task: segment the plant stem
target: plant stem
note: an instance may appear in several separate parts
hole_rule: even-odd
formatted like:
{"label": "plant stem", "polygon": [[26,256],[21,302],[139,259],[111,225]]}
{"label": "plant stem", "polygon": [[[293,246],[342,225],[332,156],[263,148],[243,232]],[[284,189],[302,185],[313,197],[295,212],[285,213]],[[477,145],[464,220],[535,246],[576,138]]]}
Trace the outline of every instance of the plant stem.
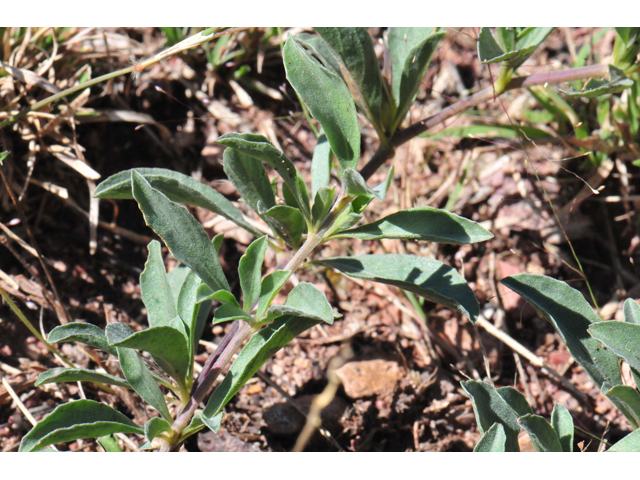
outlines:
{"label": "plant stem", "polygon": [[[381,145],[367,164],[361,169],[360,173],[366,180],[387,160],[393,157],[396,148],[420,134],[440,124],[454,116],[480,104],[495,98],[495,91],[492,85],[463,100],[457,102],[434,115],[396,132],[386,145]],[[608,73],[608,65],[600,64],[583,67],[513,78],[506,86],[504,91],[530,87],[538,85],[554,84],[594,77],[601,77]]]}

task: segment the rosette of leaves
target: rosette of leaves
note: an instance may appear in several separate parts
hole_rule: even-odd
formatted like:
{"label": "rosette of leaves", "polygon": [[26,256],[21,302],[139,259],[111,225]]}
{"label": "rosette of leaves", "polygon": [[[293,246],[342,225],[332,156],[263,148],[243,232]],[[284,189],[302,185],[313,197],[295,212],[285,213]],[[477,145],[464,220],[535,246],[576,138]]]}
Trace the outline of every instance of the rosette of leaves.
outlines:
{"label": "rosette of leaves", "polygon": [[[292,274],[322,244],[337,238],[372,240],[388,238],[456,244],[476,243],[492,238],[492,234],[471,220],[432,207],[418,207],[394,213],[371,223],[361,224],[362,213],[372,202],[384,199],[392,179],[393,168],[381,184],[370,187],[357,170],[361,143],[357,109],[384,115],[409,108],[395,102],[382,78],[372,84],[364,80],[369,52],[361,51],[361,64],[356,63],[354,51],[372,41],[351,29],[347,32],[320,31],[332,51],[341,52],[341,76],[317,61],[293,36],[287,39],[283,52],[287,78],[324,132],[313,155],[311,193],[293,161],[261,135],[233,133],[221,136],[217,142],[227,147],[223,155],[225,172],[245,202],[265,224],[260,228],[216,190],[185,175],[163,169],[140,168],[119,173],[103,181],[94,191],[97,198],[136,199],[147,223],[181,265],[167,274],[158,241],[149,244],[149,258],[141,279],[142,297],[148,312],[149,328],[134,333],[126,324],[109,323],[105,331],[91,325],[75,323],[55,328],[48,341],[78,341],[118,357],[124,378],[91,371],[57,370],[43,373],[41,381],[89,381],[133,389],[160,414],[141,427],[109,407],[86,399],[61,406],[32,429],[23,441],[22,450],[36,450],[61,441],[121,433],[145,434],[148,442],[159,436],[173,448],[205,426],[217,431],[225,405],[270,357],[302,332],[322,322],[331,324],[337,316],[322,292],[310,283],[300,283],[289,293],[283,305],[273,305],[273,300]],[[474,322],[479,314],[478,302],[462,275],[451,267],[435,259],[410,255],[364,255],[356,257],[313,258],[316,265],[335,269],[348,276],[393,285],[460,312]],[[248,338],[222,382],[211,393],[203,386],[212,385],[218,372],[205,368],[197,378],[194,374],[194,355],[214,302],[213,323],[235,321],[248,335],[237,340],[238,347]],[[234,296],[217,257],[223,236],[210,239],[201,225],[181,204],[198,206],[223,216],[257,237],[240,259],[238,271],[241,295]],[[408,41],[399,89],[401,98],[413,99],[420,72],[405,72],[407,64],[425,65],[425,41],[434,36],[425,31]],[[286,267],[263,276],[263,261],[269,245],[291,250],[292,256]],[[188,423],[183,421],[189,405],[197,405],[206,400],[204,411],[189,413]],[[152,358],[163,373],[152,372],[138,352]],[[332,183],[332,156],[338,158],[337,183]],[[374,84],[385,92],[378,101],[368,88]],[[393,126],[396,116],[379,125]],[[232,344],[234,339],[226,337],[220,344]],[[241,330],[232,326],[229,336]],[[271,180],[273,172],[281,182]]]}

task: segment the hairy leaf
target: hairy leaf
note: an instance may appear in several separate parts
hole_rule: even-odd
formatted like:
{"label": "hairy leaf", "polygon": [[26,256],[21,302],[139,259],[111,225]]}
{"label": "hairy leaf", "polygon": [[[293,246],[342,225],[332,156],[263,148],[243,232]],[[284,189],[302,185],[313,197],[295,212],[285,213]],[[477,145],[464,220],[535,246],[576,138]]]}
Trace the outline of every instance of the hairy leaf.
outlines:
{"label": "hairy leaf", "polygon": [[243,309],[249,314],[253,306],[257,301],[260,293],[262,273],[262,267],[267,247],[267,237],[263,236],[252,243],[247,249],[245,253],[240,259],[238,271],[240,279],[240,283],[243,294]]}
{"label": "hairy leaf", "polygon": [[312,188],[312,195],[315,197],[318,190],[322,187],[328,187],[330,182],[331,170],[331,147],[323,131],[318,138],[316,146],[313,153],[311,168]]}
{"label": "hairy leaf", "polygon": [[147,223],[163,240],[175,258],[188,266],[193,270],[214,290],[229,290],[229,286],[223,272],[216,252],[201,224],[183,207],[173,202],[163,194],[155,189],[136,171],[132,171],[132,185],[133,195],[138,203]]}
{"label": "hairy leaf", "polygon": [[571,354],[590,376],[598,387],[602,389],[605,382],[611,387],[622,383],[618,361],[615,355],[603,348],[600,342],[590,337],[587,329],[593,324],[598,324],[600,320],[580,292],[570,287],[565,283],[545,276],[526,274],[521,274],[502,279],[501,283],[522,296],[545,318],[552,323],[561,336]]}
{"label": "hairy leaf", "polygon": [[360,133],[354,101],[350,92],[343,80],[309,56],[293,37],[288,36],[283,53],[285,69],[287,78],[313,116],[321,124],[333,151],[339,162],[342,170],[356,167],[360,156]]}
{"label": "hairy leaf", "polygon": [[499,423],[495,423],[485,432],[473,450],[475,452],[505,452],[507,437],[503,425]]}
{"label": "hairy leaf", "polygon": [[551,425],[542,417],[537,415],[528,414],[519,418],[518,422],[528,434],[537,452],[562,452],[563,449],[557,434]]}
{"label": "hairy leaf", "polygon": [[319,264],[334,268],[349,276],[393,285],[424,297],[429,300],[456,310],[475,322],[479,313],[479,304],[474,294],[462,276],[453,268],[433,259],[411,255],[387,254],[389,255],[367,255],[356,257],[336,257],[314,262]]}
{"label": "hairy leaf", "polygon": [[[224,217],[258,237],[263,235],[244,219],[241,212],[228,200],[216,190],[189,176],[171,170],[158,168],[139,168],[135,170],[144,177],[152,187],[161,192],[174,202],[197,206],[211,211]],[[94,198],[133,199],[131,184],[131,169],[116,174],[106,179],[97,186],[94,194]]]}
{"label": "hairy leaf", "polygon": [[89,346],[106,352],[116,356],[117,354],[115,349],[109,346],[105,332],[95,325],[84,323],[75,322],[55,327],[49,334],[47,340],[50,343],[77,342],[83,343]]}
{"label": "hairy leaf", "polygon": [[144,430],[125,416],[107,405],[90,400],[79,400],[58,406],[54,411],[41,421],[28,433],[23,438],[20,445],[19,452],[27,452],[37,450],[50,445],[87,438],[95,438],[115,433],[134,433],[142,435]]}
{"label": "hairy leaf", "polygon": [[87,369],[79,368],[75,368],[57,367],[41,373],[36,381],[35,386],[51,383],[72,382],[84,381],[88,382],[97,383],[120,386],[121,387],[131,389],[131,387],[125,379],[108,374],[102,373]]}
{"label": "hairy leaf", "polygon": [[476,223],[472,221],[447,211],[426,206],[409,209],[392,214],[375,222],[351,229],[342,231],[335,235],[334,238],[357,238],[363,240],[372,240],[386,238],[421,240],[451,244],[464,244],[480,242],[493,238],[492,234]]}
{"label": "hairy leaf", "polygon": [[148,319],[150,327],[165,325],[169,325],[178,314],[176,308],[175,297],[170,284],[162,257],[160,243],[154,240],[147,245],[149,253],[145,268],[140,277],[140,286],[143,301],[147,310]]}
{"label": "hairy leaf", "polygon": [[559,404],[555,404],[553,409],[551,419],[551,424],[557,435],[563,452],[573,452],[574,424],[570,413],[565,407]]}

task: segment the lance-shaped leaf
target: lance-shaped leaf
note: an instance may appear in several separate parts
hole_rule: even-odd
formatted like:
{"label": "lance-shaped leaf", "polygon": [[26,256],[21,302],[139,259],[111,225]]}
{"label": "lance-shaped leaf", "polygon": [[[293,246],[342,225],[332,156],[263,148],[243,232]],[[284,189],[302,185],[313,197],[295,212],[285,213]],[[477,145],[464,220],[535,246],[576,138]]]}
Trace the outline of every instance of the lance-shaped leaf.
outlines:
{"label": "lance-shaped leaf", "polygon": [[479,304],[474,294],[462,276],[453,268],[433,259],[411,255],[385,254],[381,255],[367,255],[356,257],[338,257],[321,260],[314,263],[334,268],[349,276],[392,285],[407,290],[424,297],[429,300],[456,310],[475,322],[479,313]]}
{"label": "lance-shaped leaf", "polygon": [[471,380],[461,382],[463,389],[470,395],[475,415],[480,431],[483,433],[489,430],[494,424],[498,423],[503,426],[506,438],[504,443],[506,451],[516,452],[520,451],[518,441],[518,436],[520,429],[518,422],[519,414],[506,402],[495,388],[485,383]]}
{"label": "lance-shaped leaf", "polygon": [[624,385],[617,385],[604,393],[625,416],[631,426],[635,429],[640,426],[640,394],[635,388]]}
{"label": "lance-shaped leaf", "polygon": [[202,414],[203,418],[211,419],[217,415],[228,402],[268,359],[294,338],[306,330],[321,322],[304,318],[286,316],[276,319],[273,323],[254,334],[239,354],[222,382],[215,390]]}
{"label": "lance-shaped leaf", "polygon": [[179,294],[188,276],[192,271],[187,265],[178,264],[169,272],[167,274],[168,281],[174,296],[175,301],[177,305]]}
{"label": "lance-shaped leaf", "polygon": [[326,41],[314,34],[302,32],[302,33],[296,35],[296,41],[312,53],[315,57],[319,59],[326,68],[339,77],[342,78],[342,74],[339,59],[336,54]]}
{"label": "lance-shaped leaf", "polygon": [[534,447],[537,452],[562,452],[562,446],[557,434],[551,425],[542,417],[537,415],[529,414],[519,418],[518,422],[528,434]]}
{"label": "lance-shaped leaf", "polygon": [[258,306],[255,318],[259,320],[263,317],[277,293],[284,285],[291,275],[291,271],[280,270],[276,270],[268,275],[262,280],[259,298],[258,301]]}
{"label": "lance-shaped leaf", "polygon": [[229,302],[219,307],[215,312],[213,323],[215,325],[223,322],[241,319],[249,323],[254,323],[254,319],[246,311],[241,308],[234,302]]}
{"label": "lance-shaped leaf", "polygon": [[375,222],[351,229],[342,231],[334,236],[334,238],[356,238],[364,240],[373,240],[385,238],[390,238],[420,240],[451,244],[464,244],[475,243],[491,239],[493,235],[477,223],[447,211],[426,206],[409,209],[392,214]]}
{"label": "lance-shaped leaf", "polygon": [[[117,352],[120,365],[125,377],[131,386],[147,403],[153,407],[167,420],[172,420],[171,416],[162,393],[151,373],[135,350],[124,347],[116,347]],[[114,344],[131,336],[133,332],[130,327],[122,323],[114,322],[108,324],[105,331],[110,344]]]}
{"label": "lance-shaped leaf", "polygon": [[136,171],[132,171],[132,187],[133,195],[139,205],[147,224],[160,236],[175,258],[191,268],[214,290],[229,290],[229,286],[223,272],[216,252],[201,224],[183,207],[172,201],[166,196],[154,188]]}
{"label": "lance-shaped leaf", "polygon": [[331,170],[331,147],[324,132],[322,132],[318,138],[316,146],[313,153],[311,168],[312,186],[312,194],[315,198],[318,190],[322,187],[328,187],[330,182]]}
{"label": "lance-shaped leaf", "polygon": [[632,324],[640,325],[640,306],[637,301],[630,298],[625,301],[623,307],[623,311],[625,322]]}
{"label": "lance-shaped leaf", "polygon": [[561,336],[572,356],[587,372],[598,387],[602,389],[606,381],[608,386],[607,390],[616,385],[622,384],[619,364],[615,355],[602,347],[600,342],[589,336],[587,329],[593,324],[598,324],[600,320],[580,292],[572,288],[565,283],[545,276],[526,274],[520,274],[500,280],[503,284],[523,297],[545,318],[552,323]]}
{"label": "lance-shaped leaf", "polygon": [[266,208],[270,208],[276,204],[275,197],[272,186],[262,161],[256,158],[244,154],[237,150],[231,148],[225,150],[223,156],[224,164],[224,170],[228,177],[240,194],[242,198],[254,211],[259,212],[257,203],[261,202]]}
{"label": "lance-shaped leaf", "polygon": [[386,135],[388,125],[392,120],[395,109],[386,84],[382,77],[371,37],[363,27],[350,27],[346,28],[334,27],[315,27],[316,31],[330,47],[338,60],[342,76],[358,107],[372,124],[381,137]]}
{"label": "lance-shaped leaf", "polygon": [[388,30],[388,37],[387,44],[391,58],[392,72],[392,90],[393,96],[397,101],[400,97],[402,75],[407,58],[411,58],[410,53],[416,46],[431,36],[434,31],[434,27],[390,27]]}
{"label": "lance-shaped leaf", "polygon": [[243,308],[248,314],[259,298],[261,285],[262,271],[262,267],[267,246],[267,237],[263,236],[252,243],[247,249],[245,253],[240,259],[238,271],[239,275],[241,288],[243,293]]}
{"label": "lance-shaped leaf", "polygon": [[185,380],[189,369],[190,355],[186,339],[182,332],[169,326],[158,326],[149,328],[132,334],[115,342],[111,342],[111,345],[117,347],[123,347],[145,351],[151,354],[158,365],[181,385],[185,385]]}
{"label": "lance-shaped leaf", "polygon": [[[156,190],[161,192],[174,202],[197,206],[209,210],[226,218],[258,237],[263,235],[244,219],[241,212],[228,200],[214,189],[191,177],[168,169],[152,168],[140,168],[135,170],[143,176]],[[97,186],[93,196],[97,198],[133,199],[131,184],[131,169],[116,174],[106,179]]]}
{"label": "lance-shaped leaf", "polygon": [[72,382],[84,381],[119,386],[125,388],[131,389],[131,387],[125,379],[108,374],[94,371],[89,369],[57,367],[41,373],[36,381],[35,386],[51,383]]}
{"label": "lance-shaped leaf", "polygon": [[285,69],[287,78],[313,116],[321,125],[331,146],[333,152],[337,158],[342,169],[357,167],[360,154],[360,133],[355,105],[352,96],[344,82],[337,76],[307,54],[301,46],[294,40],[293,36],[288,36],[283,53]]}
{"label": "lance-shaped leaf", "polygon": [[79,400],[58,406],[54,411],[41,421],[28,433],[22,439],[19,452],[27,452],[37,450],[50,445],[87,438],[95,438],[116,433],[134,433],[143,435],[143,429],[121,413],[106,405],[90,400]]}
{"label": "lance-shaped leaf", "polygon": [[506,444],[506,434],[503,425],[499,423],[496,423],[487,430],[476,445],[473,451],[476,452],[505,452]]}
{"label": "lance-shaped leaf", "polygon": [[314,228],[318,228],[322,223],[333,206],[333,202],[335,197],[335,186],[333,187],[321,187],[315,195],[312,210],[312,217]]}
{"label": "lance-shaped leaf", "polygon": [[574,425],[571,415],[565,407],[559,404],[556,404],[553,409],[551,419],[551,424],[557,435],[563,452],[573,452]]}
{"label": "lance-shaped leaf", "polygon": [[77,342],[83,343],[89,346],[106,352],[116,356],[117,354],[115,349],[109,346],[105,332],[95,325],[84,323],[74,322],[56,327],[49,333],[47,340],[50,343]]}
{"label": "lance-shaped leaf", "polygon": [[357,214],[362,212],[374,198],[382,201],[385,197],[392,180],[394,170],[393,167],[388,172],[386,180],[372,188],[367,185],[362,175],[353,169],[348,169],[343,172],[343,192],[355,198],[352,202],[353,212]]}
{"label": "lance-shaped leaf", "polygon": [[284,305],[275,305],[270,307],[264,321],[269,322],[276,318],[287,315],[314,320],[327,323],[332,325],[334,318],[334,312],[331,306],[327,300],[325,294],[313,285],[306,282],[301,282],[290,292]]}
{"label": "lance-shaped leaf", "polygon": [[415,99],[425,75],[432,56],[445,32],[439,32],[431,35],[427,38],[423,40],[410,50],[406,58],[402,72],[400,84],[399,97],[397,97],[398,107],[394,123],[392,127],[394,131],[402,122]]}
{"label": "lance-shaped leaf", "polygon": [[149,255],[144,270],[140,276],[140,286],[143,301],[147,310],[148,319],[150,327],[165,325],[169,325],[174,318],[178,315],[175,301],[175,297],[170,284],[162,257],[160,243],[154,240],[148,244]]}
{"label": "lance-shaped leaf", "polygon": [[[212,301],[208,300],[201,302],[197,302],[197,293],[199,288],[204,285],[201,279],[195,272],[191,270],[185,279],[179,291],[177,302],[177,309],[180,317],[186,326],[188,334],[188,344],[193,356],[195,355],[198,345],[204,330],[207,318],[211,309]],[[223,291],[232,296],[230,292]]]}
{"label": "lance-shaped leaf", "polygon": [[612,353],[625,360],[635,372],[640,372],[640,357],[638,354],[638,345],[640,345],[640,325],[631,323],[626,323],[614,321],[608,321],[589,326],[588,333],[600,344],[606,345],[608,353]]}
{"label": "lance-shaped leaf", "polygon": [[542,41],[553,31],[554,27],[531,27],[520,29],[515,27],[498,29],[498,34],[499,44],[496,40],[487,27],[482,27],[478,37],[478,54],[482,63],[492,63],[505,62],[507,66],[515,69],[527,60]]}
{"label": "lance-shaped leaf", "polygon": [[263,219],[269,223],[273,223],[280,232],[280,235],[295,248],[298,248],[301,242],[301,236],[306,230],[307,225],[303,215],[299,209],[286,205],[278,205],[266,210],[261,210],[260,214]]}
{"label": "lance-shaped leaf", "polygon": [[217,143],[237,150],[242,153],[260,160],[273,168],[280,176],[293,193],[300,209],[306,218],[310,218],[309,196],[305,181],[295,167],[293,162],[268,141],[264,136],[258,135],[233,133],[229,133],[218,138]]}
{"label": "lance-shaped leaf", "polygon": [[609,80],[597,79],[589,79],[581,90],[563,90],[558,87],[558,90],[571,97],[581,97],[592,98],[606,94],[618,93],[633,86],[634,82],[633,80],[624,76],[624,72],[614,66],[609,65]]}
{"label": "lance-shaped leaf", "polygon": [[632,432],[619,441],[610,448],[609,448],[608,452],[640,452],[640,429],[636,429],[636,430]]}

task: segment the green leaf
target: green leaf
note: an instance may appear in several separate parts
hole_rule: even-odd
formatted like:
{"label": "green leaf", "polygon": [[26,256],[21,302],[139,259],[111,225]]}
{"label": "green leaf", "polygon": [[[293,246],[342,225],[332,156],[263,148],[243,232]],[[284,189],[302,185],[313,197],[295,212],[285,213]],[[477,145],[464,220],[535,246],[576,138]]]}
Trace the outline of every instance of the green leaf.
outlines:
{"label": "green leaf", "polygon": [[332,324],[334,319],[334,311],[326,298],[325,294],[312,284],[305,282],[301,282],[291,290],[284,305],[275,305],[270,307],[265,320],[270,321],[280,316],[288,315]]}
{"label": "green leaf", "polygon": [[401,83],[406,61],[413,49],[425,40],[431,36],[434,31],[434,27],[390,27],[388,30],[388,39],[387,43],[391,57],[392,69],[392,90],[393,96],[396,100],[400,100]]}
{"label": "green leaf", "polygon": [[222,303],[226,303],[231,302],[239,306],[239,304],[235,297],[229,292],[225,290],[219,290],[214,292],[209,286],[203,283],[203,284],[199,286],[196,296],[196,302],[200,303],[202,302],[214,300]]}
{"label": "green leaf", "polygon": [[144,433],[148,442],[154,441],[152,440],[164,433],[171,433],[171,424],[163,418],[158,417],[154,417],[145,423],[144,428]]}
{"label": "green leaf", "polygon": [[637,301],[630,298],[625,301],[623,307],[623,311],[625,322],[632,324],[640,325],[640,306]]}
{"label": "green leaf", "polygon": [[203,424],[207,426],[209,429],[215,433],[218,433],[224,413],[220,411],[220,413],[211,418],[201,415],[200,418]]}
{"label": "green leaf", "polygon": [[138,332],[132,333],[125,337],[121,334],[116,341],[111,342],[111,346],[142,350],[150,353],[158,365],[181,385],[184,386],[190,363],[190,352],[187,345],[187,341],[183,333],[176,329],[169,326],[158,326],[149,328]]}
{"label": "green leaf", "polygon": [[554,27],[540,27],[521,29],[511,26],[516,30],[504,29],[501,33],[505,33],[510,30],[517,35],[514,36],[515,44],[504,44],[504,35],[500,36],[503,43],[501,47],[496,41],[488,28],[482,26],[478,38],[478,54],[482,64],[504,62],[507,66],[515,69],[527,60],[539,45],[553,31]]}
{"label": "green leaf", "polygon": [[414,101],[421,85],[432,56],[445,33],[441,32],[432,35],[422,41],[410,50],[406,58],[402,73],[401,82],[398,100],[398,107],[394,124],[393,125],[393,132],[401,124]]}
{"label": "green leaf", "polygon": [[151,327],[165,325],[169,325],[174,318],[178,315],[175,302],[175,298],[166,272],[164,263],[161,252],[161,246],[158,241],[154,240],[148,244],[149,255],[144,270],[140,276],[140,284],[142,299],[147,309],[148,320]]}
{"label": "green leaf", "polygon": [[98,443],[103,447],[106,452],[113,453],[121,453],[122,451],[118,442],[117,438],[112,434],[104,436],[97,438]]}
{"label": "green leaf", "polygon": [[[116,347],[117,352],[120,365],[125,377],[131,386],[147,403],[153,407],[167,420],[172,420],[171,416],[162,393],[151,373],[134,349],[122,347]],[[116,322],[107,324],[105,331],[110,344],[114,344],[131,336],[133,332],[130,327],[122,323]],[[159,328],[168,328],[166,327],[156,327]]]}
{"label": "green leaf", "polygon": [[193,356],[197,350],[199,341],[203,333],[208,316],[211,309],[212,302],[208,300],[201,302],[197,302],[197,293],[200,287],[204,285],[200,277],[194,271],[190,270],[179,291],[177,302],[177,309],[180,317],[186,326],[188,333],[188,344]]}
{"label": "green leaf", "polygon": [[640,429],[636,429],[636,430],[632,432],[619,441],[610,448],[609,448],[608,452],[640,452]]}
{"label": "green leaf", "polygon": [[268,176],[265,168],[261,160],[242,153],[232,148],[229,148],[224,150],[223,159],[224,171],[240,194],[242,198],[255,212],[259,213],[258,204],[260,201],[266,208],[270,208],[276,204],[274,193]]}
{"label": "green leaf", "polygon": [[632,428],[637,429],[640,425],[640,394],[635,388],[624,385],[617,385],[604,393],[625,416]]}
{"label": "green leaf", "polygon": [[116,350],[112,347],[110,347],[104,331],[95,325],[84,323],[75,322],[55,327],[49,334],[47,340],[50,343],[77,342],[83,343],[93,348],[99,349],[115,356],[117,355]]}
{"label": "green leaf", "polygon": [[388,127],[393,118],[394,106],[380,71],[379,64],[371,37],[367,31],[361,27],[342,28],[338,27],[315,27],[316,32],[325,40],[338,60],[342,77],[358,107],[372,124],[382,138],[386,137]]}
{"label": "green leaf", "polygon": [[516,414],[519,417],[534,413],[527,401],[525,396],[515,388],[508,386],[496,389],[496,391]]}
{"label": "green leaf", "polygon": [[74,368],[58,367],[41,373],[36,381],[35,386],[52,383],[85,381],[89,382],[120,386],[121,387],[131,389],[131,387],[125,379],[104,373],[96,372],[92,370],[80,368]]}
{"label": "green leaf", "polygon": [[213,323],[214,325],[228,321],[239,319],[241,319],[249,323],[254,323],[254,319],[248,313],[233,302],[229,302],[219,307],[215,312]]}
{"label": "green leaf", "polygon": [[243,293],[243,310],[249,314],[253,306],[258,300],[260,293],[262,273],[262,267],[267,247],[267,237],[263,236],[252,243],[247,249],[245,253],[240,259],[238,271],[239,275],[241,288]]}
{"label": "green leaf", "polygon": [[[241,212],[228,200],[214,189],[193,178],[171,170],[156,168],[139,168],[135,170],[142,176],[157,190],[163,193],[172,201],[196,206],[209,210],[224,217],[258,237],[263,235],[244,219]],[[131,184],[131,169],[116,174],[106,179],[97,186],[94,194],[94,198],[133,199]]]}
{"label": "green leaf", "polygon": [[177,304],[179,298],[179,294],[188,276],[192,271],[189,267],[181,264],[178,264],[169,272],[167,274],[168,281],[174,296],[174,299]]}
{"label": "green leaf", "polygon": [[229,290],[229,286],[223,272],[216,252],[201,224],[183,207],[173,202],[163,194],[155,189],[139,174],[135,170],[131,172],[133,195],[139,205],[147,224],[160,236],[175,258],[191,268],[214,290]]}
{"label": "green leaf", "polygon": [[469,137],[494,138],[519,138],[524,135],[531,140],[550,138],[550,134],[541,129],[533,127],[514,124],[515,125],[484,124],[486,125],[475,125],[453,126],[444,129],[435,134],[426,132],[419,137],[425,137],[433,140],[456,137],[460,137],[465,138]]}
{"label": "green leaf", "polygon": [[475,243],[491,239],[493,235],[475,222],[444,210],[425,206],[405,210],[390,215],[372,223],[338,233],[333,238],[357,238],[363,240],[373,240],[385,238],[391,238],[420,240],[451,244],[464,244]]}
{"label": "green leaf", "polygon": [[262,281],[257,311],[255,317],[258,320],[262,319],[278,291],[282,288],[291,275],[291,271],[280,270],[276,270],[265,277]]}
{"label": "green leaf", "polygon": [[528,433],[534,447],[537,452],[562,452],[563,450],[557,434],[551,425],[543,417],[536,415],[528,414],[519,418],[518,422],[527,433]]}
{"label": "green leaf", "polygon": [[322,187],[318,189],[314,199],[312,210],[312,219],[314,228],[318,229],[333,206],[333,202],[335,197],[335,186],[333,187]]}
{"label": "green leaf", "polygon": [[269,358],[294,338],[306,330],[321,322],[314,320],[286,316],[276,319],[273,323],[254,334],[239,354],[221,384],[215,389],[202,414],[203,418],[211,419],[220,413],[226,404]]}
{"label": "green leaf", "polygon": [[245,154],[258,159],[270,166],[277,172],[294,194],[299,207],[307,219],[310,218],[309,196],[305,181],[295,167],[292,161],[269,142],[264,136],[258,135],[233,133],[229,133],[218,138],[217,143],[237,150]]}
{"label": "green leaf", "polygon": [[321,125],[331,146],[331,149],[337,158],[343,171],[347,168],[353,168],[357,166],[360,155],[360,133],[355,105],[352,96],[344,82],[337,76],[308,55],[292,36],[288,36],[283,52],[286,74],[287,78],[297,93],[306,105],[313,116]]}
{"label": "green leaf", "polygon": [[480,431],[483,433],[489,430],[496,423],[503,425],[505,436],[505,451],[516,452],[520,451],[518,441],[518,436],[520,429],[518,422],[519,415],[512,409],[494,387],[485,383],[472,380],[460,382],[463,388],[471,398],[475,415]]}
{"label": "green leaf", "polygon": [[41,421],[28,433],[22,439],[19,450],[21,452],[33,451],[50,445],[87,438],[95,438],[115,433],[134,433],[142,435],[144,430],[121,413],[106,405],[90,400],[79,400],[58,406],[54,411]]}
{"label": "green leaf", "polygon": [[555,404],[553,409],[551,419],[551,424],[557,435],[563,452],[573,452],[574,426],[570,412],[563,406],[559,404]]}
{"label": "green leaf", "polygon": [[507,439],[503,425],[499,423],[495,423],[487,430],[476,445],[473,451],[476,452],[505,452],[506,444],[506,439]]}
{"label": "green leaf", "polygon": [[331,147],[323,131],[318,138],[316,146],[313,153],[311,168],[312,186],[312,194],[315,198],[318,190],[322,187],[328,187],[330,182],[331,170]]}
{"label": "green leaf", "polygon": [[634,82],[632,79],[625,77],[624,72],[613,65],[609,65],[609,80],[589,79],[582,89],[583,90],[563,90],[559,88],[557,89],[569,97],[581,97],[592,98],[607,94],[618,93],[633,86]]}
{"label": "green leaf", "polygon": [[424,297],[429,300],[456,310],[475,322],[479,313],[479,304],[473,292],[459,273],[451,267],[433,259],[411,255],[385,254],[381,255],[367,255],[356,257],[338,257],[321,260],[314,263],[334,268],[349,276],[396,286]]}
{"label": "green leaf", "polygon": [[565,283],[545,276],[526,274],[521,274],[502,279],[501,283],[522,296],[545,318],[552,323],[561,336],[572,356],[587,372],[597,386],[602,389],[605,382],[611,387],[622,383],[618,361],[615,355],[603,348],[600,342],[590,337],[587,330],[590,326],[601,321],[579,291],[572,288]]}
{"label": "green leaf", "polygon": [[266,210],[260,212],[262,218],[275,224],[280,231],[283,238],[295,248],[298,248],[301,242],[301,236],[306,230],[307,225],[304,217],[300,210],[297,208],[286,205],[278,205]]}

